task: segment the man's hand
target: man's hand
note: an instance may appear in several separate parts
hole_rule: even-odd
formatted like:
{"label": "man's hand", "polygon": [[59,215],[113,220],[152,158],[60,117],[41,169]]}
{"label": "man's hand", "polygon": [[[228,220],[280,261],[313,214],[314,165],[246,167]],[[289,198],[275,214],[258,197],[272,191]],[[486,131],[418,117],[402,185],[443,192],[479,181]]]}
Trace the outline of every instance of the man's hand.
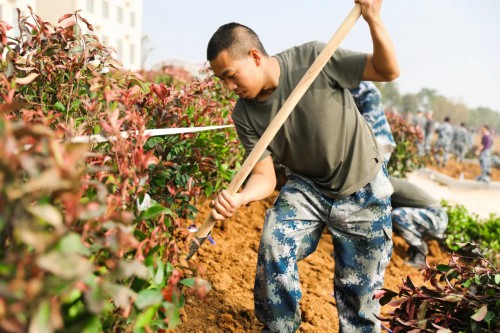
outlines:
{"label": "man's hand", "polygon": [[241,193],[237,193],[236,195],[232,196],[224,189],[215,199],[211,201],[209,205],[211,209],[211,214],[214,220],[223,220],[231,217],[235,213],[237,209],[243,205]]}
{"label": "man's hand", "polygon": [[219,193],[217,197],[210,202],[211,215],[214,220],[223,220],[232,216],[238,208],[251,202],[263,199],[269,196],[274,190],[276,186],[276,178],[273,161],[270,155],[256,163],[251,173],[243,190],[233,195],[231,195],[225,190]]}
{"label": "man's hand", "polygon": [[381,10],[382,0],[355,0],[355,3],[357,3],[361,5],[362,13],[362,15],[366,22],[370,24],[374,22],[375,21],[380,21],[381,19],[381,13],[380,15]]}

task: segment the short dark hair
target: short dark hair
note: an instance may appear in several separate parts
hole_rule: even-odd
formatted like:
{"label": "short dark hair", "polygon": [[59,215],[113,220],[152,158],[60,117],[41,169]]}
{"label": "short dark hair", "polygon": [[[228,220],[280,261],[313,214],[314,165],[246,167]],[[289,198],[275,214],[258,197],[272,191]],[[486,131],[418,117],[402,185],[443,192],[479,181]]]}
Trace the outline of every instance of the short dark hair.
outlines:
{"label": "short dark hair", "polygon": [[220,26],[210,39],[207,49],[207,60],[210,61],[216,58],[222,51],[227,50],[231,56],[236,59],[240,59],[247,55],[251,48],[255,48],[260,51],[263,55],[268,56],[257,34],[251,29],[244,25],[233,22]]}
{"label": "short dark hair", "polygon": [[449,122],[450,121],[450,117],[448,116],[447,115],[444,119],[445,122]]}

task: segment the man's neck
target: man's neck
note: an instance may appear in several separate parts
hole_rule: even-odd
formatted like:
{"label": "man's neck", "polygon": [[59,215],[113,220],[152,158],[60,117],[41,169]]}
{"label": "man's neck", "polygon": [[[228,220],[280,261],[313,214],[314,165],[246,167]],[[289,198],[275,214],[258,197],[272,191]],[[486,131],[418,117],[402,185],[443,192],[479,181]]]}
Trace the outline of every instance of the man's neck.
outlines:
{"label": "man's neck", "polygon": [[260,101],[265,100],[270,97],[277,87],[279,83],[280,73],[280,68],[278,60],[274,57],[270,57],[266,59],[266,65],[265,63],[266,68],[265,72],[266,77],[265,84],[263,88],[255,98],[256,100]]}

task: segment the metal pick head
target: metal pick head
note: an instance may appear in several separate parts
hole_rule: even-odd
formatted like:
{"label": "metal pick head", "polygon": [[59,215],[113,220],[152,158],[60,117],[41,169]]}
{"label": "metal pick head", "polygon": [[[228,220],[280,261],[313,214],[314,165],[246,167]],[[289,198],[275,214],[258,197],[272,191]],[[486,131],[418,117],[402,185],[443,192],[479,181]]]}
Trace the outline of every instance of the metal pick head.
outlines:
{"label": "metal pick head", "polygon": [[196,253],[203,243],[209,236],[205,236],[207,237],[196,237],[193,239],[191,241],[189,252],[188,256],[186,257],[186,261],[189,261],[194,254]]}

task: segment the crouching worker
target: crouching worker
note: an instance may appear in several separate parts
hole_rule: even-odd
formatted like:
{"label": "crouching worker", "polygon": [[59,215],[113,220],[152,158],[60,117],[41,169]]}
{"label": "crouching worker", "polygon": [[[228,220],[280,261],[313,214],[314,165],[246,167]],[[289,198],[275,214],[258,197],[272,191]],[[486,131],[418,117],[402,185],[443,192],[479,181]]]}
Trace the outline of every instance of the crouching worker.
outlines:
{"label": "crouching worker", "polygon": [[428,247],[426,241],[433,239],[444,240],[445,236],[445,231],[448,224],[448,217],[446,211],[435,198],[429,195],[426,191],[404,179],[394,177],[390,176],[389,179],[394,188],[394,192],[391,197],[393,210],[391,215],[393,224],[393,230],[404,239],[410,245],[409,252],[409,259],[405,262],[414,267],[418,267],[425,266],[425,257],[428,253]]}

